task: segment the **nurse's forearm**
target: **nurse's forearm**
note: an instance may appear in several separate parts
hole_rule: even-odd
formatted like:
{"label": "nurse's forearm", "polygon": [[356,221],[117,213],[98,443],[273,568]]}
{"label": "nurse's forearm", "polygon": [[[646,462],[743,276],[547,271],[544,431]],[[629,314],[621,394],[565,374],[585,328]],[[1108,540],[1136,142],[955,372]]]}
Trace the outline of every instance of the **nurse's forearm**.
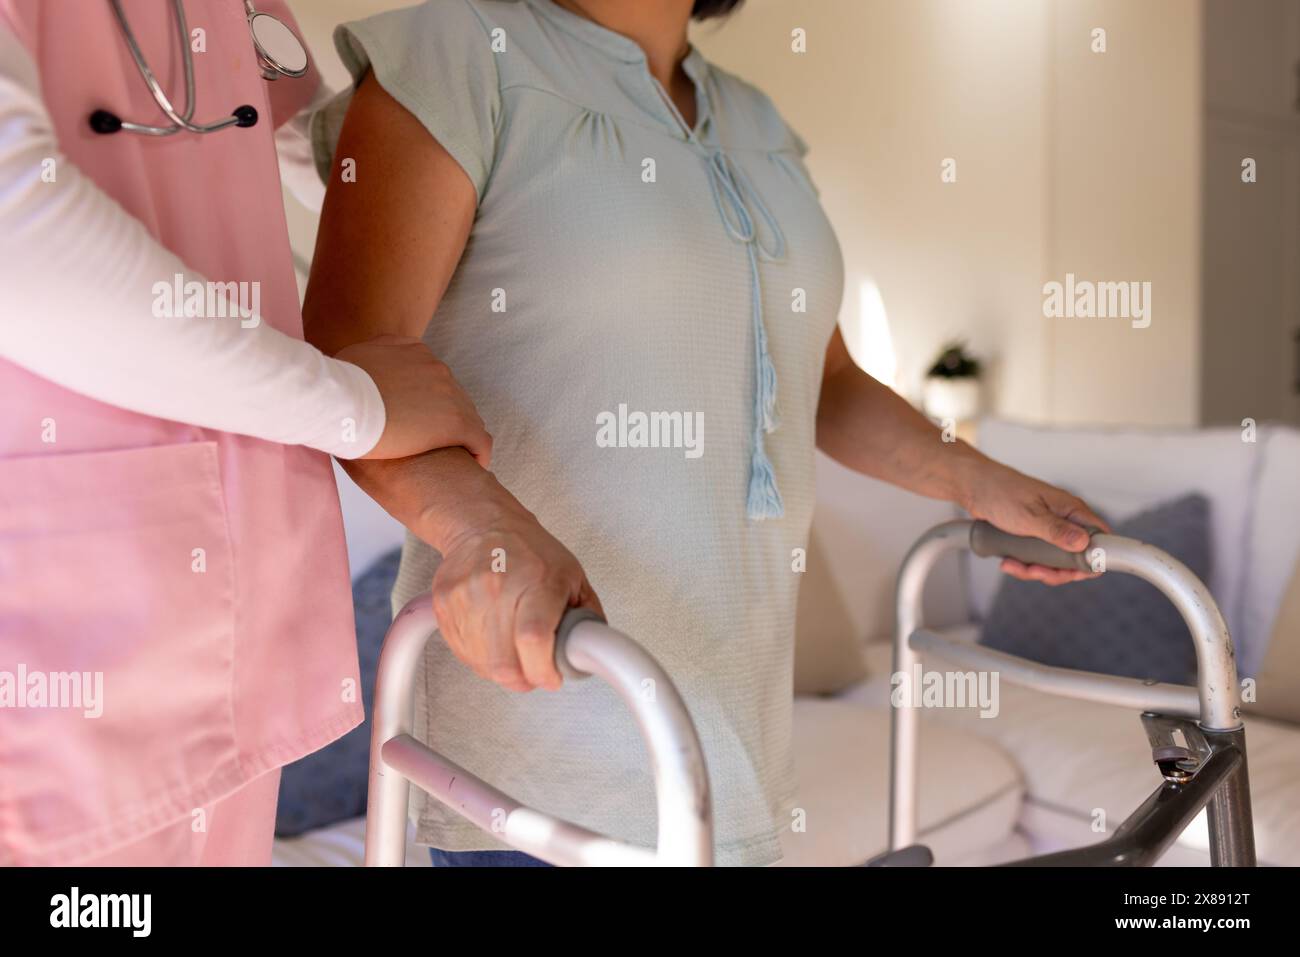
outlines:
{"label": "nurse's forearm", "polygon": [[817,447],[845,466],[927,497],[966,504],[975,474],[989,464],[987,459],[963,441],[944,442],[942,432],[895,392],[850,363],[825,376],[817,416]]}
{"label": "nurse's forearm", "polygon": [[[5,296],[0,326],[0,357],[70,390],[128,411],[288,444],[301,444],[344,456],[365,454],[379,439],[386,423],[382,398],[371,376],[354,364],[336,360],[266,324],[253,306],[256,283],[245,285],[247,311],[241,317],[185,316],[188,289],[208,290],[204,280],[152,237],[144,227],[62,154],[40,92],[35,66],[12,32],[0,20],[0,288]],[[208,295],[234,314],[224,286]],[[172,295],[178,284],[187,291],[182,298]]]}
{"label": "nurse's forearm", "polygon": [[0,330],[0,357],[76,393],[133,412],[285,444],[300,444],[345,457],[366,454],[378,443],[385,426],[384,402],[372,378],[358,366],[326,357],[304,342],[277,331],[251,310],[242,318],[202,318],[155,314],[159,288],[205,288],[203,280],[146,234],[142,226],[85,180],[68,164],[59,171],[60,193],[47,223],[6,206],[7,195],[0,198],[0,284],[6,299]]}

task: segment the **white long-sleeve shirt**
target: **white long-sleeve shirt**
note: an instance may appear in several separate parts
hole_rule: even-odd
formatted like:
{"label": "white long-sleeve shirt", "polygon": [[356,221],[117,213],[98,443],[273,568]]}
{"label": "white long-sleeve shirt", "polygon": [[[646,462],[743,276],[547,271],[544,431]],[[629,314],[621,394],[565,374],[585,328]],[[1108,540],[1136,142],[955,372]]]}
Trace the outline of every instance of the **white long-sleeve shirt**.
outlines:
{"label": "white long-sleeve shirt", "polygon": [[[0,357],[90,398],[135,412],[285,444],[305,445],[346,459],[364,455],[378,442],[386,421],[382,397],[370,376],[356,365],[328,357],[309,344],[278,331],[259,317],[197,320],[154,316],[151,291],[159,276],[181,276],[183,282],[207,282],[153,238],[143,226],[61,154],[41,94],[36,64],[5,22],[0,20]],[[59,188],[54,190],[41,180],[45,160],[55,159]],[[340,425],[347,419],[355,424],[351,436]],[[300,158],[309,165],[309,150],[303,149]]]}

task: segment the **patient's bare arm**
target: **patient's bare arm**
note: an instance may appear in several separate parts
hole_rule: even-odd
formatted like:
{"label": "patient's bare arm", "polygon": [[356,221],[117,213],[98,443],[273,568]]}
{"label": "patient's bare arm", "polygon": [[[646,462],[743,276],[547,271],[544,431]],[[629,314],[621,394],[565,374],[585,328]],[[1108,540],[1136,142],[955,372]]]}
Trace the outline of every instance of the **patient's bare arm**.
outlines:
{"label": "patient's bare arm", "polygon": [[[1068,550],[1079,551],[1087,546],[1088,536],[1083,526],[1108,527],[1080,498],[989,459],[964,442],[943,442],[940,431],[900,396],[855,366],[837,329],[828,348],[817,419],[817,442],[820,449],[847,467],[929,497],[952,501],[966,509],[973,517],[984,519],[1011,533],[1037,536]],[[1017,577],[1057,584],[1089,576],[1084,573],[1030,566],[1008,559],[1003,561],[1003,570]]]}
{"label": "patient's bare arm", "polygon": [[[304,309],[304,328],[308,340],[329,354],[383,334],[420,337],[432,319],[463,251],[476,213],[476,192],[464,171],[413,117],[367,75],[352,100],[335,156],[355,161],[355,182],[333,177],[327,191]],[[342,462],[354,480],[402,523],[444,555],[433,584],[434,606],[442,635],[457,656],[481,675],[515,690],[559,686],[561,679],[553,664],[553,633],[567,606],[601,607],[579,563],[499,482],[463,449],[453,447],[402,459]],[[507,572],[493,573],[492,555],[500,547],[508,557]]]}

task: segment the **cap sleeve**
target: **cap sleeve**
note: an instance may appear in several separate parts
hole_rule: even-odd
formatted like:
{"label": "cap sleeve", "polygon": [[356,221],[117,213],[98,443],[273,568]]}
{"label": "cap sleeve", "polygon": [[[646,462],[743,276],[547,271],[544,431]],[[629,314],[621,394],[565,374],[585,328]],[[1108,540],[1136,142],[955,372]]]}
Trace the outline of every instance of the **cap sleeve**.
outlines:
{"label": "cap sleeve", "polygon": [[340,25],[333,34],[337,51],[353,77],[353,86],[326,105],[313,119],[312,138],[318,174],[327,182],[342,121],[355,86],[369,69],[386,92],[411,113],[466,172],[480,201],[492,166],[501,101],[496,56],[492,49],[492,29],[469,0],[427,0],[423,4]]}
{"label": "cap sleeve", "polygon": [[800,134],[792,127],[787,123],[786,125],[793,147],[797,154],[801,159],[807,156],[809,148],[806,142]]}

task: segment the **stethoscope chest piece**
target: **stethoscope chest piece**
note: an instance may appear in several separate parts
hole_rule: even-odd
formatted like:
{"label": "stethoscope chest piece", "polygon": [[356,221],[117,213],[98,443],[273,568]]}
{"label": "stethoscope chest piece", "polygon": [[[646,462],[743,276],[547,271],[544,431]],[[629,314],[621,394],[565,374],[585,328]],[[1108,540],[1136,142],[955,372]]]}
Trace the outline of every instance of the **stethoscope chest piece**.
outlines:
{"label": "stethoscope chest piece", "polygon": [[265,78],[272,79],[282,76],[292,78],[302,77],[308,70],[308,57],[304,45],[288,26],[273,15],[257,12],[250,12],[248,19],[251,35],[260,60]]}

